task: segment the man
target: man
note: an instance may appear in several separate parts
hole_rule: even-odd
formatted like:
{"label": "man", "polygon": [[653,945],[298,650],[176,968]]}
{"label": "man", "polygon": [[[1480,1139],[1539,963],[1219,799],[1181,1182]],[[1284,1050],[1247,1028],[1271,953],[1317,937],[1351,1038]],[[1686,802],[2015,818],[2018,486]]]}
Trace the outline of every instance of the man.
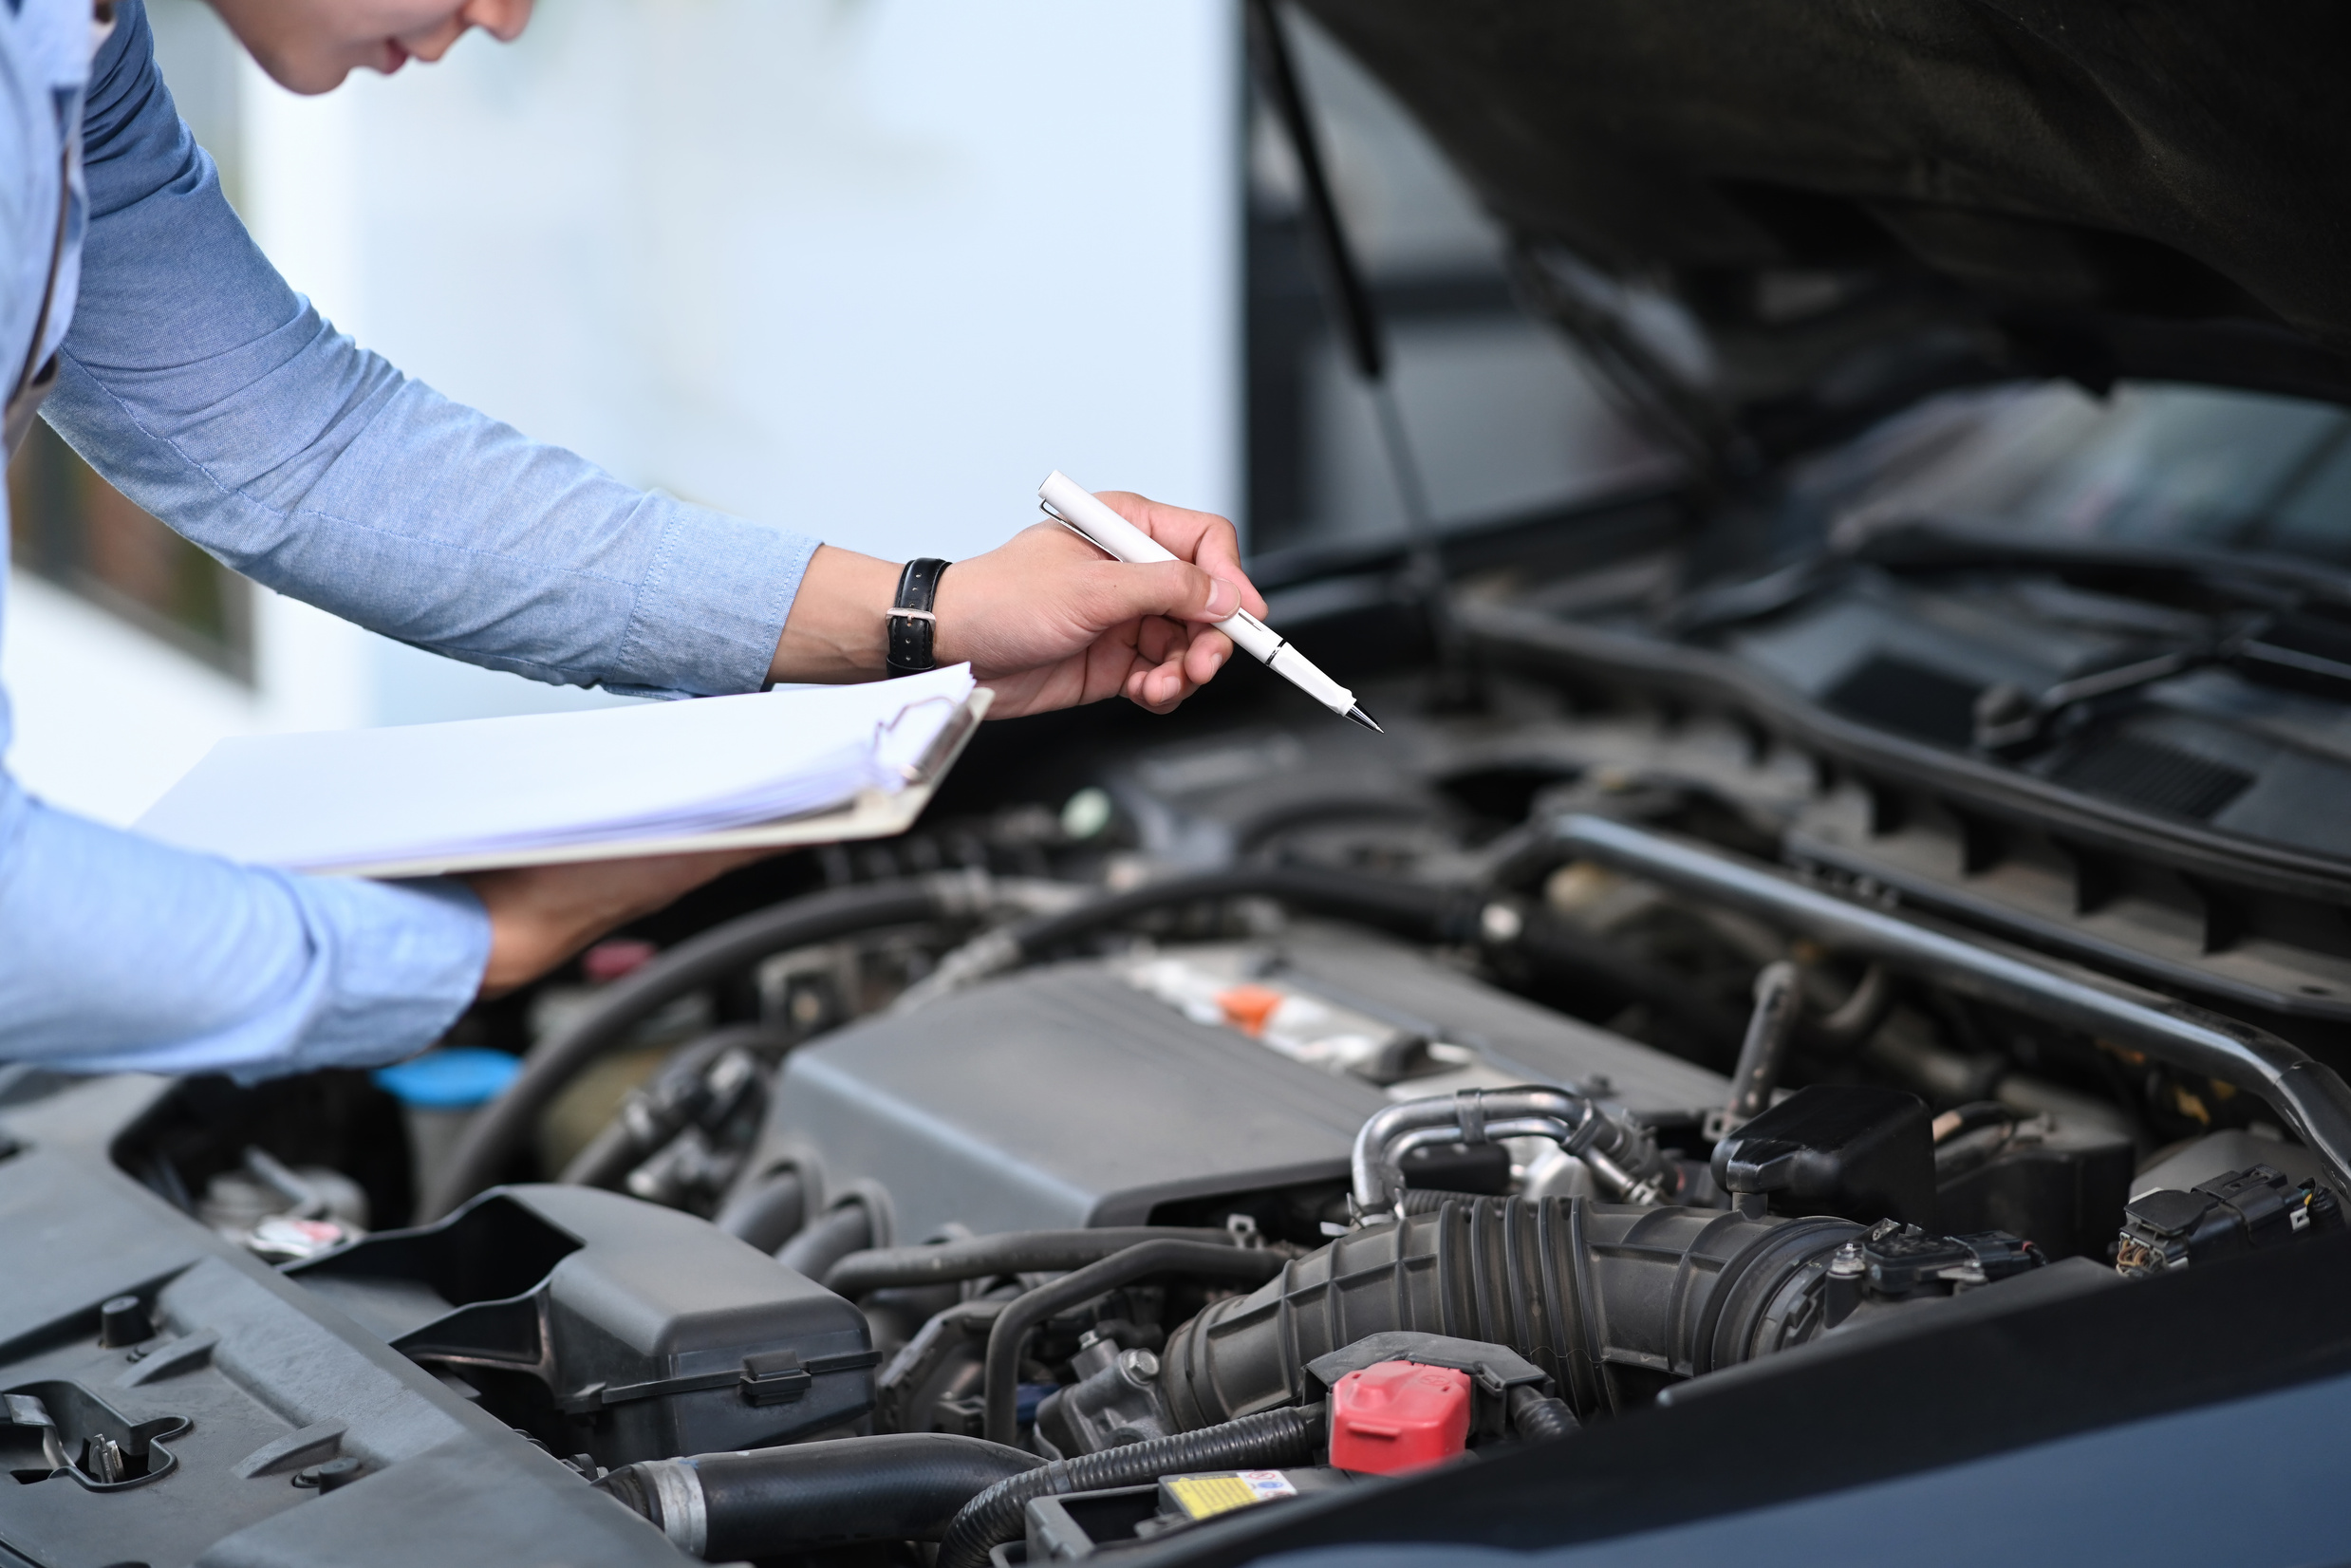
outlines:
{"label": "man", "polygon": [[[253,579],[417,646],[540,679],[675,697],[880,677],[899,566],[624,486],[582,459],[448,401],[334,332],[253,248],[169,101],[139,0],[13,0],[0,33],[0,362],[22,366],[9,408],[12,438],[35,406],[110,482],[158,516]],[[603,932],[742,862],[744,857],[683,856],[392,885],[297,877],[182,852],[47,808],[0,773],[0,1057],[89,1070],[278,1072],[393,1060],[428,1045],[471,1000],[532,980]],[[1207,624],[1261,603],[1240,568],[1233,530],[1222,519],[1122,496],[1117,504],[1182,559],[1156,568],[1115,565],[1059,529],[1036,528],[947,571],[937,584],[936,659],[972,663],[1007,716],[1120,696],[1164,713],[1214,675],[1232,649]],[[511,41],[527,24],[531,0],[215,0],[217,10],[267,71],[293,91],[329,91],[352,69],[435,60],[473,26]]]}

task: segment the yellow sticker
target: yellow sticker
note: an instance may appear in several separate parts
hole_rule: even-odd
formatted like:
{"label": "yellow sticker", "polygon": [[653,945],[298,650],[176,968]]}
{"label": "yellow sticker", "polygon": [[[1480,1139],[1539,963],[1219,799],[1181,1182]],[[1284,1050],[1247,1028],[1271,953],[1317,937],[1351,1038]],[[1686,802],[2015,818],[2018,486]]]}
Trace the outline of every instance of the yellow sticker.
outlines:
{"label": "yellow sticker", "polygon": [[1277,1498],[1295,1496],[1295,1489],[1280,1471],[1242,1471],[1170,1477],[1164,1484],[1169,1495],[1191,1520],[1200,1520]]}

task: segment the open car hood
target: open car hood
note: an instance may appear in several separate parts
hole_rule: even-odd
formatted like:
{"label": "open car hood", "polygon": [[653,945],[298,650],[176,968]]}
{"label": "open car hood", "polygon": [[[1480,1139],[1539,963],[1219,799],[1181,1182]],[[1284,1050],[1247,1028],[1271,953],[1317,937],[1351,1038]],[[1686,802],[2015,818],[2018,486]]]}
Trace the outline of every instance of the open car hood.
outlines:
{"label": "open car hood", "polygon": [[1650,357],[1745,425],[1777,415],[1798,441],[1819,417],[1881,412],[1902,390],[2015,374],[2062,374],[2099,389],[2122,376],[2208,382],[2332,399],[2351,398],[2351,103],[2338,88],[2351,54],[2351,12],[2304,0],[2250,9],[2153,0],[2133,7],[2086,0],[1838,0],[1795,7],[1709,0],[1303,0],[1308,10],[1402,98],[1528,250],[1570,252],[1577,267],[1651,286],[1685,309],[1703,340],[1705,362],[1677,361],[1668,345]]}

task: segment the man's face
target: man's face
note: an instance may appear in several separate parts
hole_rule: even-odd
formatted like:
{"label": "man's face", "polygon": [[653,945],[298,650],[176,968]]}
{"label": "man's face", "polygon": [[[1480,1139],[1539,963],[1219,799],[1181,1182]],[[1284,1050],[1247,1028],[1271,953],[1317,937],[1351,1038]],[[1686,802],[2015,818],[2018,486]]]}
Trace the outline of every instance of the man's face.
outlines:
{"label": "man's face", "polygon": [[530,17],[533,0],[211,0],[218,13],[260,65],[280,84],[297,93],[315,94],[332,90],[353,68],[367,67],[389,75],[411,58],[436,62],[469,29],[477,26],[505,43],[520,36]]}

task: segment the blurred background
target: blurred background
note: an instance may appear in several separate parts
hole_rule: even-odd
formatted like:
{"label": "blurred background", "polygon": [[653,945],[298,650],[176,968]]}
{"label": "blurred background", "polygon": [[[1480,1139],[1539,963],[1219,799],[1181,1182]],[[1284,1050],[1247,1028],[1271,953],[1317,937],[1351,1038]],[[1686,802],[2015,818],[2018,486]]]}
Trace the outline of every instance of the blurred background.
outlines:
{"label": "blurred background", "polygon": [[[544,7],[515,46],[470,36],[442,63],[296,100],[250,66],[201,0],[148,0],[167,82],[261,246],[334,323],[416,377],[641,484],[889,557],[979,552],[1034,518],[1034,486],[1048,469],[1234,516],[1259,556],[1326,553],[1399,532],[1406,517],[1369,398],[1334,333],[1303,223],[1295,151],[1251,86],[1236,0],[571,0]],[[439,720],[619,700],[454,663],[374,636],[241,580],[129,505],[42,427],[9,472],[12,522],[6,644],[0,661],[18,725],[9,764],[36,793],[103,820],[127,823],[224,735]],[[1522,520],[1664,474],[1559,340],[1517,308],[1497,237],[1436,153],[1346,57],[1293,17],[1293,40],[1344,220],[1388,324],[1396,405],[1441,529]]]}

